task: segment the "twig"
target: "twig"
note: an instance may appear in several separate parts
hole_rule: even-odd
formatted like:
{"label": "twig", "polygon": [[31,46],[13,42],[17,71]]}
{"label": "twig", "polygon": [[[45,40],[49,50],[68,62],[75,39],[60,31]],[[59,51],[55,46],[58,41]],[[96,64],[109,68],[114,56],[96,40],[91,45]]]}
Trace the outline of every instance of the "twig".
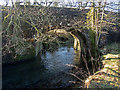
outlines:
{"label": "twig", "polygon": [[80,79],[79,77],[72,73],[69,74],[75,77],[79,80],[83,82],[84,84],[84,80]]}

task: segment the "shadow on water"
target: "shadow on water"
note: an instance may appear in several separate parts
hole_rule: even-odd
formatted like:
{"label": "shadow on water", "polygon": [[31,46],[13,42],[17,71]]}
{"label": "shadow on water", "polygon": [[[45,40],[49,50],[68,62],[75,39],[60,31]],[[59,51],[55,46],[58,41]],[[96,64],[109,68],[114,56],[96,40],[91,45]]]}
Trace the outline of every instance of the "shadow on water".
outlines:
{"label": "shadow on water", "polygon": [[45,52],[41,57],[39,57],[35,60],[31,60],[31,61],[18,64],[17,65],[3,66],[3,88],[12,88],[29,87],[68,87],[70,85],[69,81],[74,80],[76,79],[68,73],[72,68],[73,67],[69,67],[65,64],[79,64],[80,62],[80,60],[79,53],[78,53],[71,47],[62,47],[52,52],[48,52],[50,51]]}

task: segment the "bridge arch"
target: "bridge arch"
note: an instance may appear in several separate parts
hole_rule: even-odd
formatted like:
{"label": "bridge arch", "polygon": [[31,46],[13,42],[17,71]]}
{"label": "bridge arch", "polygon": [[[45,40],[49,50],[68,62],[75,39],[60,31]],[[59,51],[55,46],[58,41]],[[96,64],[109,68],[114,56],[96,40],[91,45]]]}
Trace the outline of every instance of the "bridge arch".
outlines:
{"label": "bridge arch", "polygon": [[74,39],[74,49],[78,51],[80,53],[79,57],[82,58],[82,55],[81,57],[82,53],[86,54],[86,58],[88,58],[88,53],[89,53],[87,49],[87,43],[85,35],[81,32],[77,30],[68,30],[70,31],[63,29],[53,29],[55,30],[51,30],[46,33],[51,34],[60,34],[58,33],[63,34],[67,34],[65,35],[70,34]]}
{"label": "bridge arch", "polygon": [[74,49],[80,51],[81,51],[81,47],[79,38],[75,35],[73,34],[75,33],[69,32],[68,32],[64,29],[53,29],[55,30],[50,30],[50,31],[46,33],[51,34],[63,34],[67,35],[70,34],[74,39]]}

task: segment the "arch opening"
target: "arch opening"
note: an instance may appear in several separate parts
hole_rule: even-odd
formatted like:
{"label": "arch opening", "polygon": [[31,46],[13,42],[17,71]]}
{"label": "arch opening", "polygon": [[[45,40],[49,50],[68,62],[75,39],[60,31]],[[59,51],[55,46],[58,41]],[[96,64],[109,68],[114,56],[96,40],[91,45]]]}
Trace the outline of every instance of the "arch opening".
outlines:
{"label": "arch opening", "polygon": [[[75,58],[77,61],[78,63],[79,62],[80,65],[81,58],[81,54],[82,52],[81,47],[82,43],[81,45],[81,39],[77,37],[80,35],[77,36],[75,33],[67,31],[64,29],[53,29],[55,30],[51,30],[47,33],[50,34],[60,34],[71,35],[73,37],[74,41],[73,47],[74,49],[74,53],[77,53],[77,56],[74,57],[77,57],[77,59]],[[79,61],[78,61],[78,57],[79,57]]]}
{"label": "arch opening", "polygon": [[55,30],[51,30],[47,33],[50,34],[60,34],[71,35],[74,39],[74,46],[73,46],[75,50],[81,51],[80,39],[75,35],[73,34],[75,33],[67,32],[66,30],[62,29],[53,29]]}

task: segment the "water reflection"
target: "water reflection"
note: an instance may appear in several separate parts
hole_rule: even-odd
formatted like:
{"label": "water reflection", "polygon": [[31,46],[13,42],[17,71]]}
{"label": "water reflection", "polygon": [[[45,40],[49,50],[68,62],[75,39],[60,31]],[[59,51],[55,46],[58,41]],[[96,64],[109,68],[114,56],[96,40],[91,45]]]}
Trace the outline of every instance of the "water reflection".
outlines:
{"label": "water reflection", "polygon": [[66,86],[70,83],[67,83],[74,78],[69,75],[68,74],[69,70],[73,68],[71,67],[66,66],[66,64],[79,64],[80,62],[80,54],[77,50],[76,52],[72,47],[62,47],[57,50],[53,52],[48,52],[48,51],[44,53],[41,57],[39,57],[35,60],[30,60],[32,61],[25,62],[21,64],[3,67],[3,88],[8,87],[25,87],[33,84],[34,83],[39,83],[36,85],[40,87],[47,86],[47,84],[49,88],[48,82],[50,84],[55,84],[55,85],[60,82],[61,87]]}

